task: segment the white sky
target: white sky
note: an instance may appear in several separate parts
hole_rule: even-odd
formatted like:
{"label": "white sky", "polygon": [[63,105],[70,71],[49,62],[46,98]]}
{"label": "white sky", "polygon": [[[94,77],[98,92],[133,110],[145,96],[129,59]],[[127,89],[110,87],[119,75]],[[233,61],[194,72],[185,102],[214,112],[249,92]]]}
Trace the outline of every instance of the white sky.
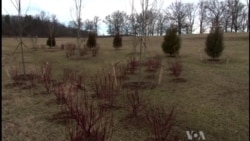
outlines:
{"label": "white sky", "polygon": [[[44,11],[50,15],[54,14],[56,15],[59,22],[63,23],[67,25],[69,21],[72,21],[72,15],[75,14],[71,12],[71,9],[74,9],[74,1],[72,0],[21,0],[22,10],[22,14],[25,15],[26,11],[28,15],[36,15],[40,13],[42,11]],[[131,13],[131,1],[133,0],[83,0],[82,19],[84,20],[89,19],[93,20],[94,16],[97,16],[101,18],[101,20],[104,20],[106,16],[117,10],[124,11],[129,14]],[[12,3],[11,4],[11,0],[6,0],[2,0],[2,14],[4,14],[17,15],[17,11]],[[160,5],[161,9],[166,9],[168,5],[169,5],[176,0],[161,0],[164,4]],[[140,10],[140,0],[134,0],[135,2],[135,8],[139,14]],[[180,0],[183,2],[198,3],[199,0]],[[106,30],[105,28],[105,30],[100,33],[102,34],[107,31]],[[106,26],[102,23],[101,24],[101,28],[102,27]],[[245,3],[245,0],[240,0],[244,3]],[[12,0],[14,2],[16,2],[16,0]],[[148,0],[151,1],[153,0]]]}

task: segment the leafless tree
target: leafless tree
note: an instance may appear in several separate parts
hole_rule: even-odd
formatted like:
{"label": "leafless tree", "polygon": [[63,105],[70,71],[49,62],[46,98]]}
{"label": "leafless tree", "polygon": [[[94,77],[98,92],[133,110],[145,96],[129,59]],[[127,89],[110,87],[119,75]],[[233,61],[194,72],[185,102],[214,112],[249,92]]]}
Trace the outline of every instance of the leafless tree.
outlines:
{"label": "leafless tree", "polygon": [[240,16],[238,21],[239,25],[238,25],[240,29],[240,32],[245,32],[246,29],[247,31],[248,23],[247,10],[248,9],[244,8],[241,14],[241,16]]}
{"label": "leafless tree", "polygon": [[165,30],[166,26],[165,28],[165,23],[167,20],[166,16],[162,13],[160,12],[159,11],[157,18],[157,25],[156,30],[158,35],[162,36],[164,31],[165,31]]}
{"label": "leafless tree", "polygon": [[225,11],[223,13],[222,23],[224,27],[225,32],[228,32],[228,28],[230,27],[231,23],[232,15],[231,17],[231,12],[232,10],[229,5],[230,5],[230,4],[232,0],[227,0],[225,1],[226,5],[225,4],[226,8]]}
{"label": "leafless tree", "polygon": [[123,11],[119,11],[119,10],[114,12],[110,15],[106,16],[104,21],[109,27],[109,31],[108,29],[109,34],[114,35],[116,33],[121,33],[119,34],[123,33],[124,25],[125,27],[126,20],[128,20],[128,15]]}
{"label": "leafless tree", "polygon": [[231,33],[233,29],[236,33],[240,27],[240,22],[242,22],[241,19],[242,21],[242,17],[244,14],[244,9],[245,5],[238,0],[229,0],[228,3],[228,8],[231,9],[231,18],[232,16],[231,21]]}
{"label": "leafless tree", "polygon": [[206,2],[205,0],[201,0],[199,1],[197,7],[198,5],[198,16],[199,20],[200,34],[205,33],[203,32],[207,29],[205,29],[205,24],[207,17]]}
{"label": "leafless tree", "polygon": [[87,30],[89,32],[93,32],[94,28],[94,22],[88,19],[86,20],[85,20],[83,24],[86,31]]}
{"label": "leafless tree", "polygon": [[[24,26],[24,22],[22,16],[21,1],[22,0],[16,0],[15,2],[12,0],[11,1],[11,2],[17,11],[18,13],[18,25],[17,29],[18,27],[19,39],[19,45],[18,43],[16,50],[20,45],[21,51],[22,62],[24,75],[26,74],[26,70],[25,65],[24,56],[23,47],[26,45],[24,45],[22,36],[24,27],[23,24]],[[29,9],[27,9],[26,14],[28,10]],[[16,49],[14,52],[15,54]]]}
{"label": "leafless tree", "polygon": [[195,6],[195,5],[191,3],[187,3],[186,6],[187,17],[186,22],[187,34],[192,34],[192,33],[194,30],[193,26],[194,26],[195,19],[196,15],[197,6]]}
{"label": "leafless tree", "polygon": [[246,0],[247,6],[247,32],[249,32],[249,0]]}
{"label": "leafless tree", "polygon": [[97,36],[98,32],[98,25],[101,20],[98,16],[95,16],[93,20],[94,27],[94,31],[96,34]]}
{"label": "leafless tree", "polygon": [[54,38],[56,29],[57,22],[56,15],[53,14],[50,18],[50,20],[48,22],[48,32],[51,43],[50,44],[50,49],[52,46],[52,39]]}
{"label": "leafless tree", "polygon": [[212,25],[212,29],[214,27],[220,26],[222,19],[223,14],[226,9],[225,4],[225,2],[224,1],[214,0],[210,0],[209,2],[208,0],[206,7],[208,11],[208,17]]}
{"label": "leafless tree", "polygon": [[39,17],[41,21],[45,21],[48,20],[48,16],[47,16],[45,11],[41,11]]}
{"label": "leafless tree", "polygon": [[82,17],[83,2],[82,4],[83,0],[73,0],[75,7],[74,11],[75,13],[75,18],[73,19],[74,23],[74,24],[77,28],[77,48],[79,49],[79,53],[80,55],[81,45],[81,39],[80,39],[81,37],[80,32],[83,25],[81,15]]}
{"label": "leafless tree", "polygon": [[157,17],[158,13],[156,12],[159,12],[155,9],[151,8],[150,10],[146,12],[147,27],[147,35],[152,35],[153,37],[155,30],[156,23],[157,21]]}
{"label": "leafless tree", "polygon": [[176,25],[177,25],[179,36],[181,33],[181,29],[182,31],[183,26],[185,26],[186,19],[187,15],[186,5],[179,0],[174,1],[176,2],[171,3],[171,4],[166,10],[166,14],[169,20],[170,20]]}

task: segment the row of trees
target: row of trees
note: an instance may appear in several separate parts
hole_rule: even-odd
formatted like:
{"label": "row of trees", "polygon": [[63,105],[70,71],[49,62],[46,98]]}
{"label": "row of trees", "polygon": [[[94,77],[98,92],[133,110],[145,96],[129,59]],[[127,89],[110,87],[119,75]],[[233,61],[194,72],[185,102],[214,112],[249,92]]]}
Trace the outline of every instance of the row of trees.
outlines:
{"label": "row of trees", "polygon": [[[66,27],[66,26],[58,22],[56,15],[48,15],[43,11],[38,15],[34,16],[28,15],[23,16],[25,17],[21,17],[21,23],[23,27],[23,36],[36,36],[36,35],[40,37],[58,37],[62,36],[73,37],[77,34],[77,29],[70,26]],[[17,36],[18,34],[18,29],[16,28],[19,24],[18,16],[4,15],[2,15],[2,35],[5,36]],[[83,36],[87,36],[89,32],[82,30],[81,31],[81,35]]]}
{"label": "row of trees", "polygon": [[162,35],[170,25],[176,25],[178,30],[178,34],[192,34],[196,29],[194,28],[195,20],[199,25],[200,30],[199,33],[204,33],[208,28],[216,26],[220,26],[224,27],[225,32],[239,32],[249,31],[249,21],[248,16],[249,12],[249,4],[248,0],[246,0],[247,4],[243,4],[240,0],[200,0],[197,4],[189,3],[184,3],[179,0],[174,1],[165,9],[160,10],[157,8],[153,7],[145,11],[146,19],[147,20],[143,20],[143,13],[136,13],[129,15],[122,11],[116,11],[106,17],[104,21],[108,26],[108,33],[112,35],[118,32],[122,34],[135,34],[139,35],[144,33],[140,30],[145,21],[146,27],[146,35]]}
{"label": "row of trees", "polygon": [[[107,15],[103,21],[108,27],[107,33],[111,35],[118,33],[122,35],[162,35],[170,25],[176,25],[179,34],[192,34],[197,29],[194,24],[198,22],[199,29],[199,33],[203,33],[212,26],[222,26],[225,32],[242,32],[249,31],[249,2],[246,0],[246,4],[244,4],[239,0],[200,0],[197,4],[189,3],[184,3],[179,0],[174,1],[166,9],[160,9],[156,6],[151,6],[151,8],[139,13],[133,13],[129,15],[123,11],[115,11],[109,15]],[[56,15],[50,15],[42,11],[39,15],[33,16],[27,15],[22,18],[24,29],[24,35],[28,35],[31,34],[41,36],[76,36],[80,30],[82,36],[86,36],[89,31],[94,32],[98,34],[99,25],[102,20],[96,16],[91,20],[88,19],[83,22],[79,16],[75,21],[70,21],[68,27],[58,22]],[[14,29],[18,22],[18,17],[16,16],[2,15],[2,35],[16,35],[17,33]],[[145,31],[141,29],[144,27]]]}

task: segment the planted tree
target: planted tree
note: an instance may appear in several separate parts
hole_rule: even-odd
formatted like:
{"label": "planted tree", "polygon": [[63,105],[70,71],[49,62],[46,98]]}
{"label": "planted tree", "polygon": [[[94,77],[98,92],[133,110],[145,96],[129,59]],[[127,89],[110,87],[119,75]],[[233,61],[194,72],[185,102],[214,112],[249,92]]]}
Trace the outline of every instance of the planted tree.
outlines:
{"label": "planted tree", "polygon": [[122,47],[122,38],[118,32],[114,37],[113,42],[113,47],[117,49],[121,47]]}
{"label": "planted tree", "polygon": [[96,39],[97,38],[95,33],[91,32],[90,32],[88,36],[87,45],[87,47],[91,48],[91,49],[96,47],[97,44]]}
{"label": "planted tree", "polygon": [[55,46],[56,44],[55,38],[53,37],[49,37],[47,40],[47,44],[50,48]]}
{"label": "planted tree", "polygon": [[92,56],[95,57],[98,53],[99,49],[99,45],[98,45],[96,40],[97,36],[96,33],[92,32],[89,32],[87,43],[88,44],[86,44],[88,48],[90,48],[92,52]]}
{"label": "planted tree", "polygon": [[164,52],[165,53],[170,55],[171,56],[177,56],[175,55],[179,53],[179,50],[181,46],[181,40],[179,36],[177,34],[177,28],[171,27],[167,29],[166,34],[164,37],[164,42],[162,44],[162,48]]}
{"label": "planted tree", "polygon": [[208,35],[206,40],[206,44],[205,51],[206,52],[208,56],[212,57],[213,62],[216,58],[220,57],[224,49],[223,36],[223,32],[220,27],[216,27],[216,28],[211,30],[211,31]]}

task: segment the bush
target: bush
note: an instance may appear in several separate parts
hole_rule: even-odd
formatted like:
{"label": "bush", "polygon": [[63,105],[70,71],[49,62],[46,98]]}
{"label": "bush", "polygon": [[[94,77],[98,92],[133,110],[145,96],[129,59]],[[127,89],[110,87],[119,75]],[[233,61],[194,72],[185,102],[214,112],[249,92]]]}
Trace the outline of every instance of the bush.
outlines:
{"label": "bush", "polygon": [[151,140],[158,141],[163,141],[178,140],[176,139],[172,139],[171,135],[174,134],[170,131],[172,131],[174,124],[175,120],[174,107],[172,109],[169,114],[165,109],[166,108],[160,107],[149,107],[146,111],[145,115],[147,122],[149,125],[151,129],[153,135],[153,139]]}
{"label": "bush", "polygon": [[113,42],[113,47],[117,49],[118,48],[122,47],[122,38],[118,32],[114,37]]}
{"label": "bush", "polygon": [[47,40],[47,45],[51,47],[54,47],[56,44],[55,38],[53,37],[49,37]]}
{"label": "bush", "polygon": [[162,48],[164,52],[164,53],[169,54],[171,55],[169,56],[174,56],[179,53],[179,50],[181,46],[181,40],[179,36],[177,34],[177,28],[171,27],[168,29],[167,29],[165,37],[164,35],[164,40],[162,44]]}
{"label": "bush", "polygon": [[90,32],[88,36],[87,45],[87,47],[92,48],[96,47],[96,43],[97,45],[96,40],[97,37],[95,33],[91,32]]}
{"label": "bush", "polygon": [[179,77],[181,74],[183,69],[182,65],[179,61],[175,61],[170,63],[169,64],[169,70],[170,70],[172,75],[176,77],[174,78],[179,78]]}
{"label": "bush", "polygon": [[221,27],[217,27],[217,28],[214,29],[216,30],[211,30],[211,31],[208,35],[206,40],[206,44],[205,51],[207,54],[209,56],[213,58],[214,61],[216,57],[217,58],[221,55],[224,48],[223,37],[223,31],[219,28]]}

